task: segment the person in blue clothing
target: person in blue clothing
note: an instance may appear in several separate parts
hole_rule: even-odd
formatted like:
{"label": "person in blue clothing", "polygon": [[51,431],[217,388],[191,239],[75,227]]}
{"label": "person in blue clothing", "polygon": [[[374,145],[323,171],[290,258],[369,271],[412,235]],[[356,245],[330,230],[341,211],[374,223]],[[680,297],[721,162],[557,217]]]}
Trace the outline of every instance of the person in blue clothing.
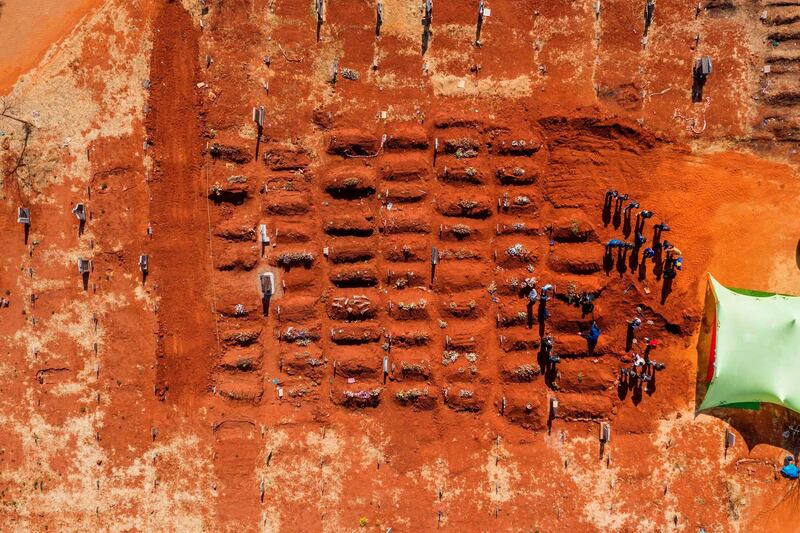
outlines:
{"label": "person in blue clothing", "polygon": [[656,254],[655,250],[651,247],[648,247],[644,249],[643,254],[643,260],[650,259],[648,258],[653,258]]}
{"label": "person in blue clothing", "polygon": [[540,303],[539,316],[540,320],[544,321],[550,317],[550,313],[547,309],[547,303],[550,298],[549,292],[553,290],[552,284],[547,284],[540,288],[541,293],[539,299]]}
{"label": "person in blue clothing", "polygon": [[795,464],[792,456],[787,456],[785,459],[783,468],[781,470],[781,474],[785,477],[789,479],[798,479],[800,476],[800,471]]}
{"label": "person in blue clothing", "polygon": [[594,349],[600,336],[602,331],[596,323],[597,322],[592,322],[589,332],[578,332],[578,335],[583,336],[587,339],[587,341],[590,354]]}
{"label": "person in blue clothing", "polygon": [[624,241],[617,239],[610,239],[606,245],[607,248],[615,248],[624,246]]}
{"label": "person in blue clothing", "polygon": [[602,329],[597,326],[596,322],[593,322],[589,331],[586,337],[589,342],[595,342],[595,344],[600,337]]}

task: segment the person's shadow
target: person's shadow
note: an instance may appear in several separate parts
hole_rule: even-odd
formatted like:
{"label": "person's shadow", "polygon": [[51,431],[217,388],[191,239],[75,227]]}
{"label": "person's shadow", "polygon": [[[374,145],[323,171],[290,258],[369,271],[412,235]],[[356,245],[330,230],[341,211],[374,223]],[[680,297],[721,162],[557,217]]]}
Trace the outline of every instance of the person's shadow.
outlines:
{"label": "person's shadow", "polygon": [[626,257],[628,249],[624,247],[620,247],[618,251],[617,264],[617,270],[621,278],[627,270]]}
{"label": "person's shadow", "polygon": [[638,277],[640,281],[644,281],[646,278],[646,260],[643,259],[639,265],[639,268]]}
{"label": "person's shadow", "polygon": [[656,279],[660,280],[663,273],[664,262],[661,246],[655,250],[656,254],[653,258],[654,265],[653,269],[653,273]]}
{"label": "person's shadow", "polygon": [[631,379],[635,379],[635,383],[633,387],[631,398],[633,404],[637,406],[640,404],[643,398],[641,380],[634,378]]}
{"label": "person's shadow", "polygon": [[672,286],[674,278],[670,277],[664,277],[662,284],[661,299],[661,304],[663,305],[672,291]]}
{"label": "person's shadow", "polygon": [[629,262],[629,266],[632,271],[635,271],[639,265],[639,253],[641,248],[640,244],[636,243],[631,251]]}
{"label": "person's shadow", "polygon": [[628,394],[629,390],[629,378],[627,375],[620,377],[617,389],[617,393],[618,397],[621,401],[624,401]]}
{"label": "person's shadow", "polygon": [[554,388],[556,380],[558,379],[557,365],[551,362],[549,358],[552,353],[553,347],[548,350],[545,348],[544,341],[544,337],[541,337],[540,346],[537,358],[540,369],[546,384],[549,388]]}
{"label": "person's shadow", "polygon": [[655,249],[656,248],[660,247],[660,243],[662,232],[661,226],[657,225],[656,225],[654,226],[653,227],[653,232],[652,245]]}
{"label": "person's shadow", "polygon": [[632,227],[631,225],[632,209],[628,209],[624,211],[623,224],[623,235],[627,238],[631,233]]}
{"label": "person's shadow", "polygon": [[538,309],[538,313],[539,333],[540,338],[544,337],[545,331],[545,324],[548,314],[546,309],[546,305],[540,299],[540,304]]}
{"label": "person's shadow", "polygon": [[620,227],[622,220],[622,202],[618,197],[615,203],[614,210],[614,214],[612,220],[614,229],[618,229]]}
{"label": "person's shadow", "polygon": [[645,222],[645,220],[641,215],[641,213],[637,213],[636,219],[635,226],[634,230],[643,234]]}
{"label": "person's shadow", "polygon": [[539,367],[540,373],[545,374],[549,365],[549,357],[545,348],[544,344],[543,339],[540,339],[540,344],[539,349],[537,355],[537,360]]}
{"label": "person's shadow", "polygon": [[610,194],[606,194],[603,207],[602,218],[605,227],[607,227],[611,222],[613,198]]}
{"label": "person's shadow", "polygon": [[800,268],[800,240],[799,238],[796,247],[796,265],[799,270]]}
{"label": "person's shadow", "polygon": [[612,248],[607,246],[605,252],[603,259],[603,268],[606,274],[609,275],[614,265],[614,260],[612,252]]}

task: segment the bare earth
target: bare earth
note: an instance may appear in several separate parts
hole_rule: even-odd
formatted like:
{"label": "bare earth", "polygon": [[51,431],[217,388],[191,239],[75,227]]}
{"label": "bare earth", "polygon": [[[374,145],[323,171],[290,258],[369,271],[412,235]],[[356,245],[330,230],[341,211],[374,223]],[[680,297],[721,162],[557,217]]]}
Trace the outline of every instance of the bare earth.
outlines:
{"label": "bare earth", "polygon": [[[0,531],[451,531],[797,531],[798,487],[777,475],[785,455],[800,446],[797,416],[766,405],[760,412],[695,411],[703,392],[707,272],[727,285],[800,295],[798,144],[800,137],[800,7],[790,2],[705,0],[697,7],[678,0],[659,0],[644,43],[643,1],[601,0],[599,16],[592,1],[492,0],[475,46],[478,1],[435,1],[427,49],[423,54],[423,1],[385,0],[379,38],[372,0],[327,0],[318,41],[312,0],[90,1],[24,3],[8,0],[0,3],[0,289],[9,306],[0,308]],[[605,253],[608,239],[633,240],[633,217],[603,206],[607,189],[616,189],[655,213],[643,228],[650,247],[655,223],[671,227],[662,236],[683,252],[684,266],[671,284],[663,277],[664,255],[643,263],[640,254]],[[651,356],[667,365],[647,388],[634,386],[619,376],[647,337],[660,342]],[[528,303],[525,281],[556,285],[546,318]],[[714,59],[700,102],[692,103],[692,65],[702,55]],[[277,294],[262,304],[258,274],[274,274]],[[541,354],[541,339],[550,334],[560,361],[554,369]],[[581,336],[595,320],[603,332],[593,352]],[[595,294],[594,309],[584,313],[573,301],[583,293]],[[89,213],[82,234],[71,208],[81,201]],[[267,111],[260,136],[250,113],[259,104]],[[32,211],[29,233],[16,220],[20,205]],[[644,321],[631,344],[626,323],[637,315]],[[92,260],[86,286],[76,266],[79,257]],[[600,424],[611,426],[611,441],[600,443]],[[151,266],[144,279],[137,265],[143,253]],[[258,225],[266,224],[270,243],[261,246]],[[732,448],[723,447],[726,429],[738,436]]]}

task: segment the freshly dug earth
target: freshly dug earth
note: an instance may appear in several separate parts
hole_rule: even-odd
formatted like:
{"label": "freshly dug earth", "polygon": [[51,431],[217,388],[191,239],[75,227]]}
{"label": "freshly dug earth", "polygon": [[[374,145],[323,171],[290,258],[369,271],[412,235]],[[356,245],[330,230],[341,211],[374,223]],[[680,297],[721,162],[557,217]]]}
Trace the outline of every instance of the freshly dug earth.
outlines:
{"label": "freshly dug earth", "polygon": [[[660,1],[644,40],[643,6],[620,0],[593,3],[488,1],[476,46],[477,3],[437,2],[423,48],[423,3],[383,0],[383,23],[376,29],[375,3],[356,0],[326,3],[319,28],[313,2],[234,1],[126,3],[104,0],[54,43],[41,62],[34,46],[13,60],[21,75],[3,98],[0,290],[9,303],[0,312],[0,523],[12,531],[61,530],[460,531],[716,531],[793,531],[797,488],[777,474],[786,454],[798,451],[798,420],[785,410],[697,412],[706,369],[708,271],[726,285],[800,294],[797,158],[796,38],[792,6],[742,3]],[[665,365],[645,387],[620,375],[648,338],[659,342],[650,356]],[[641,250],[667,240],[681,250],[684,263],[674,280],[665,279],[666,251],[644,262]],[[702,55],[714,59],[701,99],[692,103],[692,65]],[[605,248],[610,239],[633,241],[639,223],[647,243],[631,250]],[[533,286],[554,285],[545,307],[527,297]],[[32,211],[28,231],[15,220],[20,205]],[[603,332],[594,347],[583,336],[594,322]],[[89,213],[82,228],[70,210],[81,202]],[[252,121],[252,108],[265,106],[263,129]],[[86,280],[77,271],[78,258],[92,260]],[[544,346],[549,338],[559,363],[550,363]],[[726,430],[738,436],[733,447],[724,448]],[[643,324],[631,335],[627,323],[636,316]],[[580,308],[580,296],[592,295],[593,306]],[[601,426],[610,427],[611,441],[601,442]],[[146,274],[138,266],[142,254],[150,260]]]}

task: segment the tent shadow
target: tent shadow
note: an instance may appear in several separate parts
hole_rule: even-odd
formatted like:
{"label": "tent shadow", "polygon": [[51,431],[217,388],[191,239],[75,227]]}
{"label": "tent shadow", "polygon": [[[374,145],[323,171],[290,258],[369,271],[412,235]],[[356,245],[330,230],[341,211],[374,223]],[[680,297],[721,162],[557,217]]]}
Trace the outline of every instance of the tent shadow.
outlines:
{"label": "tent shadow", "polygon": [[798,239],[796,247],[796,265],[799,270],[800,268],[800,239]]}
{"label": "tent shadow", "polygon": [[[706,291],[704,308],[696,347],[697,353],[697,365],[695,395],[695,418],[701,414],[717,418],[725,422],[747,445],[749,451],[761,443],[787,450],[796,456],[800,451],[800,432],[784,437],[785,432],[791,425],[800,428],[800,415],[782,406],[765,403],[757,410],[718,407],[701,411],[700,406],[707,391],[707,380],[709,369],[711,335],[715,317],[715,299],[709,282]],[[721,445],[725,436],[723,432],[719,437]]]}

